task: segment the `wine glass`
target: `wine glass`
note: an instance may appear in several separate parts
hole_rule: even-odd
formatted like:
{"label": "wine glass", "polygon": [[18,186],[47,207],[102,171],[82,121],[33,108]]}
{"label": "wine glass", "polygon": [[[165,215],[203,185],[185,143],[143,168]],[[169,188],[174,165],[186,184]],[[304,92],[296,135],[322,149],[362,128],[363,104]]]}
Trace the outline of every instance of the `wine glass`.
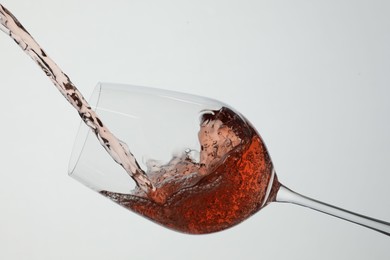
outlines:
{"label": "wine glass", "polygon": [[82,122],[76,139],[69,166],[69,174],[82,183],[119,204],[151,220],[171,229],[186,233],[196,234],[211,233],[229,228],[245,220],[272,202],[291,203],[309,208],[358,224],[390,236],[390,223],[361,215],[303,196],[291,190],[279,182],[264,142],[249,121],[228,105],[212,99],[159,89],[115,84],[101,83],[94,89],[90,104],[118,137],[127,144],[141,167],[154,183],[158,190],[164,194],[165,201],[155,201],[137,187],[129,176],[105,152],[89,129]]}

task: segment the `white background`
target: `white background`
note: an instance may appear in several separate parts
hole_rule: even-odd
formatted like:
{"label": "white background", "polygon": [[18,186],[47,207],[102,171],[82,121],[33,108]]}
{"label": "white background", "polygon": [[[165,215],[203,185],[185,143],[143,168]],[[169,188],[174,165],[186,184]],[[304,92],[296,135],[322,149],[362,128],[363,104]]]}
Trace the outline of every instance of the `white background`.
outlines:
{"label": "white background", "polygon": [[[388,1],[151,1],[2,0],[3,4],[11,10],[87,97],[98,81],[114,82],[157,87],[207,96],[224,101],[242,112],[258,129],[267,144],[280,180],[289,187],[305,195],[390,222],[390,85],[390,5]],[[238,226],[226,231],[206,236],[190,236],[167,230],[112,203],[67,176],[67,166],[79,122],[78,116],[34,63],[4,33],[0,38],[0,94],[1,141],[0,208],[0,259],[290,259],[390,259],[390,237],[308,209],[286,204],[273,204]]]}

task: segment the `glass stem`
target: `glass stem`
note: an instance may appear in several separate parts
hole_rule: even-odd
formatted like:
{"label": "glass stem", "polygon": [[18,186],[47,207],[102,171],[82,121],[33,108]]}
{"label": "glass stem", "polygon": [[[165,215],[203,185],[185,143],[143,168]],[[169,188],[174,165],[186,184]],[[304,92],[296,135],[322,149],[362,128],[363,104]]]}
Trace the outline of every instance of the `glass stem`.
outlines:
{"label": "glass stem", "polygon": [[302,206],[313,209],[338,218],[369,228],[384,234],[390,236],[390,223],[362,215],[334,206],[315,200],[297,193],[293,191],[282,185],[281,185],[277,193],[275,201],[285,203],[290,203]]}

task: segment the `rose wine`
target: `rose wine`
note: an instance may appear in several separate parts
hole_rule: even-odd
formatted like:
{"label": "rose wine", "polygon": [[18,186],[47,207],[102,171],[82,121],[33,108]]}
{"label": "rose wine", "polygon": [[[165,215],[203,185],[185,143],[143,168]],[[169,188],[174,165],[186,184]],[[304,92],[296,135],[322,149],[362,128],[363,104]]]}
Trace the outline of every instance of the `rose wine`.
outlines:
{"label": "rose wine", "polygon": [[200,159],[198,163],[185,152],[182,156],[175,157],[168,163],[164,165],[149,165],[147,172],[148,177],[155,183],[157,191],[164,194],[165,201],[161,202],[152,200],[137,188],[130,194],[123,194],[106,191],[100,193],[126,208],[136,212],[168,228],[187,233],[198,234],[216,232],[238,224],[255,213],[269,202],[274,201],[279,184],[266,148],[261,138],[247,120],[227,107],[223,107],[219,110],[202,116],[199,129]]}

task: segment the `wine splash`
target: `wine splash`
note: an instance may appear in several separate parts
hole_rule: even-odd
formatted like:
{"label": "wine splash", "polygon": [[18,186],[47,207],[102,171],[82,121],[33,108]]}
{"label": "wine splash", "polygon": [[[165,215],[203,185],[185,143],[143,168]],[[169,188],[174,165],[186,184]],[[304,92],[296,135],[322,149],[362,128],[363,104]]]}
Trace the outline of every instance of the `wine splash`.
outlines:
{"label": "wine splash", "polygon": [[157,203],[151,200],[136,189],[132,194],[124,194],[107,191],[100,191],[103,195],[108,197],[115,202],[152,220],[164,226],[180,232],[195,234],[211,233],[229,228],[241,222],[254,214],[270,202],[274,201],[280,185],[274,172],[272,163],[265,146],[259,135],[249,122],[229,108],[223,107],[219,109],[202,115],[198,137],[200,145],[200,158],[198,163],[188,152],[174,158],[166,164],[162,165],[151,162],[148,167],[147,174],[157,187],[167,198],[165,204]]}
{"label": "wine splash", "polygon": [[0,4],[0,29],[10,36],[23,50],[26,54],[30,56],[41,68],[61,93],[77,111],[84,122],[95,134],[101,144],[114,160],[124,168],[142,190],[157,200],[164,200],[164,198],[158,198],[158,194],[153,184],[148,178],[138,164],[135,158],[129,150],[126,144],[114,136],[87,102],[83,96],[70,79],[46,53],[27,31],[12,13]]}

